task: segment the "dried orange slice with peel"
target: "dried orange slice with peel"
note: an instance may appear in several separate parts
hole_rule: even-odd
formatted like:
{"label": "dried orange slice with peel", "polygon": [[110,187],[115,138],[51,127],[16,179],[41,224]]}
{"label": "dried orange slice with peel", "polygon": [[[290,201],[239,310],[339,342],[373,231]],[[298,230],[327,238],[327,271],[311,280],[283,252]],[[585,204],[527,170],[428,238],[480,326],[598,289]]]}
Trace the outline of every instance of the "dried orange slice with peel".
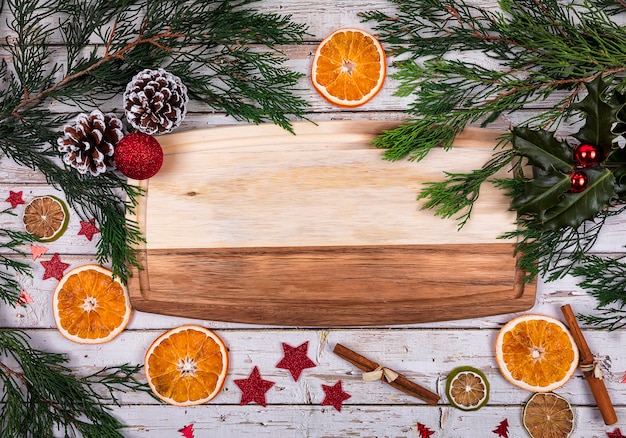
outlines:
{"label": "dried orange slice with peel", "polygon": [[524,407],[522,418],[524,426],[532,438],[542,438],[546,437],[555,438],[568,438],[573,430],[574,414],[570,404],[566,399],[559,395],[552,393],[534,393]]}
{"label": "dried orange slice with peel", "polygon": [[483,372],[475,368],[468,366],[464,366],[453,369],[448,376],[446,382],[446,393],[451,405],[459,409],[467,411],[471,411],[479,409],[487,403],[489,395],[489,384],[486,377]]}
{"label": "dried orange slice with peel", "polygon": [[131,314],[131,306],[126,287],[115,277],[109,269],[93,264],[88,264],[76,268],[66,273],[56,286],[53,297],[53,312],[56,324],[58,329],[64,337],[78,343],[93,344],[108,342],[122,332],[129,322]]}
{"label": "dried orange slice with peel", "polygon": [[516,317],[504,325],[499,332],[495,344],[496,360],[503,376],[510,382],[519,387],[534,392],[550,392],[562,386],[571,378],[579,363],[579,352],[574,340],[566,326],[560,321],[550,316],[529,314]]}
{"label": "dried orange slice with peel", "polygon": [[167,403],[178,406],[190,406],[203,404],[213,399],[222,389],[228,372],[229,357],[227,348],[219,336],[212,331],[203,327],[195,325],[183,325],[164,333],[153,342],[145,354],[144,368],[148,384],[156,396]]}
{"label": "dried orange slice with peel", "polygon": [[364,104],[374,97],[383,86],[386,76],[386,58],[382,45],[374,36],[362,30],[354,28],[345,28],[337,30],[324,39],[317,48],[312,62],[311,77],[313,86],[325,99],[336,105],[346,107],[356,107]]}
{"label": "dried orange slice with peel", "polygon": [[69,220],[69,212],[64,202],[58,198],[49,195],[38,196],[29,201],[24,207],[23,221],[26,231],[30,234],[34,235],[38,240],[46,242],[51,242],[56,240],[66,231]]}

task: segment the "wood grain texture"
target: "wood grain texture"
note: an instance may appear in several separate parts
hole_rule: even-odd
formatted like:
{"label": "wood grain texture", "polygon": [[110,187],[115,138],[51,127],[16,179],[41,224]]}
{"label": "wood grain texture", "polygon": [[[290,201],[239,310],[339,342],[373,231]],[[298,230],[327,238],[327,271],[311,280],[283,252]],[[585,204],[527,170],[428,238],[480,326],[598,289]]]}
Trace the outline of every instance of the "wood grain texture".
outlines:
{"label": "wood grain texture", "polygon": [[455,221],[445,221],[420,208],[415,199],[424,182],[442,179],[444,172],[469,170],[491,157],[499,132],[473,129],[457,137],[455,155],[436,150],[441,156],[436,165],[385,162],[369,141],[380,131],[396,125],[385,122],[329,122],[317,124],[296,124],[296,136],[270,125],[192,131],[159,138],[166,156],[162,171],[150,180],[135,182],[147,191],[134,216],[148,240],[139,253],[143,269],[128,282],[134,308],[149,312],[231,322],[307,326],[343,326],[401,324],[460,319],[526,310],[534,304],[535,284],[521,285],[512,246],[497,239],[502,233],[514,229],[514,217],[508,210],[508,199],[497,190],[485,190],[474,209],[472,221],[459,233]]}

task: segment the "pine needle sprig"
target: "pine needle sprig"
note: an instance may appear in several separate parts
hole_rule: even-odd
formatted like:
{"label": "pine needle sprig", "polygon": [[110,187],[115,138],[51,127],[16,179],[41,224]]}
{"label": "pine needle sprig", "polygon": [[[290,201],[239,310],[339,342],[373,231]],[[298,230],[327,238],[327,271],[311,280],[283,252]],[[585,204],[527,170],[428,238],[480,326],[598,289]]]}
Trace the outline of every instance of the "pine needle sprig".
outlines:
{"label": "pine needle sprig", "polygon": [[4,394],[0,401],[0,429],[7,438],[27,436],[46,437],[57,436],[57,430],[66,437],[123,437],[119,430],[123,426],[110,412],[110,406],[104,402],[117,404],[116,391],[149,391],[148,387],[135,378],[141,367],[126,365],[104,368],[90,375],[82,377],[74,375],[66,365],[69,360],[65,355],[40,351],[29,347],[29,338],[24,332],[12,330],[1,330],[0,335],[0,381]]}

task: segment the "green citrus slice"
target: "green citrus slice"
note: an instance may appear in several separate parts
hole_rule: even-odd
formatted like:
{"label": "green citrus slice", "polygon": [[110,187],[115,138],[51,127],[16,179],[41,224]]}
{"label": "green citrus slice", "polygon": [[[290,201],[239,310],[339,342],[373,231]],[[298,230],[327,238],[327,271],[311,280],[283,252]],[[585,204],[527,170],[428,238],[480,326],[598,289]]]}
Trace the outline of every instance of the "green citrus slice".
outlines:
{"label": "green citrus slice", "polygon": [[23,222],[27,232],[33,235],[40,241],[49,242],[57,240],[66,230],[69,220],[69,215],[67,207],[63,201],[53,196],[46,195],[36,197],[26,204],[23,217]]}
{"label": "green citrus slice", "polygon": [[569,437],[573,429],[573,419],[574,415],[570,403],[564,398],[554,393],[534,393],[524,407],[522,420],[525,427],[531,437],[536,438],[548,437],[555,438],[565,438]]}
{"label": "green citrus slice", "polygon": [[448,376],[446,382],[446,393],[451,405],[459,409],[467,411],[477,410],[487,403],[489,395],[489,384],[486,377],[483,372],[475,368],[468,366],[454,368]]}

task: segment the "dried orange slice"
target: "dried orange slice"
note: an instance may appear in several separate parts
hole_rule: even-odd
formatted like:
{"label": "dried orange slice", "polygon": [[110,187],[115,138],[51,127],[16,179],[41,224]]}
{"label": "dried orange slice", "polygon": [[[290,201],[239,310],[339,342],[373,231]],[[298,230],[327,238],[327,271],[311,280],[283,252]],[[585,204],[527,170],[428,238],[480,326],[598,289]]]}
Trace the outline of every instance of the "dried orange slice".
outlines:
{"label": "dried orange slice", "polygon": [[489,384],[486,377],[482,371],[472,367],[466,366],[453,369],[448,376],[446,382],[446,393],[451,405],[459,409],[469,411],[477,410],[487,403],[489,394]]}
{"label": "dried orange slice", "polygon": [[524,407],[522,420],[525,428],[532,438],[542,438],[546,437],[555,438],[568,438],[573,430],[573,421],[574,415],[570,403],[562,397],[553,393],[535,393],[529,400]]}
{"label": "dried orange slice", "polygon": [[317,49],[312,62],[311,77],[313,86],[325,99],[336,105],[346,107],[356,107],[364,104],[376,95],[382,87],[386,76],[386,60],[384,51],[379,41],[372,35],[362,30],[353,28],[338,29],[322,41]]}
{"label": "dried orange slice", "polygon": [[148,384],[156,396],[167,403],[178,406],[190,406],[202,404],[211,400],[221,391],[227,375],[229,360],[227,348],[219,336],[212,331],[198,325],[184,325],[168,331],[156,339],[145,353],[144,368]]}
{"label": "dried orange slice", "polygon": [[48,242],[57,240],[66,230],[69,219],[69,214],[65,203],[59,199],[53,196],[46,195],[33,198],[24,208],[23,222],[27,232],[35,236],[38,240]]}
{"label": "dried orange slice", "polygon": [[53,297],[53,313],[57,327],[61,334],[74,342],[92,344],[108,342],[122,332],[128,323],[131,315],[131,306],[126,287],[117,279],[113,275],[111,271],[101,266],[89,264],[78,267],[65,274],[56,286]]}
{"label": "dried orange slice", "polygon": [[549,392],[564,385],[571,377],[578,366],[579,358],[579,351],[570,333],[565,325],[557,319],[542,315],[524,315],[513,319],[502,327],[497,337],[495,346],[496,354],[496,360],[503,375],[508,381],[519,387],[534,392]]}

